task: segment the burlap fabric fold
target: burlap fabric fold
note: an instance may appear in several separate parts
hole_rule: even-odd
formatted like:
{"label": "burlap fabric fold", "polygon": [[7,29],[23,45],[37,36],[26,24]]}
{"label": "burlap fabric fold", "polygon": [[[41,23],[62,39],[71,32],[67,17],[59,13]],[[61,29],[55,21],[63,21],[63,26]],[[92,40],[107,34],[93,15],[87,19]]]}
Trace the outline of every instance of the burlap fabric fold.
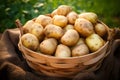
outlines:
{"label": "burlap fabric fold", "polygon": [[37,75],[27,64],[24,58],[23,58],[21,53],[18,48],[19,34],[19,29],[9,29],[5,31],[4,32],[1,38],[0,43],[0,80],[120,80],[120,30],[118,29],[115,30],[115,37],[114,37],[112,45],[110,47],[111,51],[110,53],[103,61],[100,68],[96,71],[88,72],[81,72],[79,73],[73,78],[72,79],[68,78],[55,77],[45,76],[45,75],[41,73],[41,75]]}

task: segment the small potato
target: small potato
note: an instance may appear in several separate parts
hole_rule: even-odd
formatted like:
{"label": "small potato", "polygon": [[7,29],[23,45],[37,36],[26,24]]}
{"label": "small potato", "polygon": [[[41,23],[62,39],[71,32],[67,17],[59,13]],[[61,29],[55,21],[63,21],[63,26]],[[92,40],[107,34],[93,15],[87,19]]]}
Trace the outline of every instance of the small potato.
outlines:
{"label": "small potato", "polygon": [[22,35],[22,37],[20,38],[23,45],[28,48],[35,51],[35,49],[36,51],[39,45],[39,41],[36,36],[30,33],[25,33],[27,34]]}
{"label": "small potato", "polygon": [[85,41],[87,45],[91,51],[92,52],[94,52],[101,48],[104,44],[105,43],[103,39],[97,34],[93,34],[89,36],[88,36]]}
{"label": "small potato", "polygon": [[83,38],[79,38],[79,39],[76,45],[74,46],[80,45],[78,44],[84,43],[85,45],[85,39]]}
{"label": "small potato", "polygon": [[95,13],[91,12],[87,12],[79,14],[79,18],[84,18],[88,20],[92,23],[95,24],[97,22],[98,18],[98,17]]}
{"label": "small potato", "polygon": [[55,15],[53,18],[53,24],[59,26],[63,28],[64,27],[67,25],[68,21],[66,17],[61,15]]}
{"label": "small potato", "polygon": [[71,10],[72,12],[72,8],[70,6],[64,5],[62,5],[58,7],[57,10],[57,14],[60,15],[66,16]]}
{"label": "small potato", "polygon": [[99,36],[103,37],[107,32],[105,25],[101,24],[102,23],[97,23],[95,26],[95,31]]}
{"label": "small potato", "polygon": [[64,31],[61,27],[51,24],[47,25],[44,29],[44,32],[46,36],[51,38],[60,39],[64,33]]}
{"label": "small potato", "polygon": [[39,40],[40,41],[42,41],[44,36],[43,30],[43,26],[38,23],[34,23],[32,26],[32,29],[30,33],[34,34]]}
{"label": "small potato", "polygon": [[89,53],[89,49],[86,44],[82,43],[76,46],[72,49],[72,54],[73,58],[75,56],[81,56],[85,55]]}
{"label": "small potato", "polygon": [[47,25],[52,23],[52,18],[48,16],[44,15],[40,15],[36,18],[35,22],[40,24],[44,27]]}
{"label": "small potato", "polygon": [[66,31],[70,29],[74,29],[74,26],[70,24],[66,25],[63,29]]}
{"label": "small potato", "polygon": [[70,24],[74,24],[76,19],[78,18],[78,14],[77,13],[72,11],[73,12],[68,13],[67,17],[68,21]]}
{"label": "small potato", "polygon": [[48,55],[53,55],[56,49],[57,45],[57,40],[53,38],[48,38],[50,39],[43,40],[40,44],[39,49],[40,47],[40,52],[41,52]]}
{"label": "small potato", "polygon": [[77,18],[79,19],[76,19],[74,27],[76,31],[77,30],[83,37],[86,37],[94,33],[94,29],[92,23],[87,20],[82,18]]}
{"label": "small potato", "polygon": [[55,57],[64,58],[71,57],[71,51],[69,47],[65,45],[61,44],[60,43],[57,47],[55,54]]}
{"label": "small potato", "polygon": [[63,36],[61,38],[61,43],[68,46],[72,46],[76,44],[77,43],[79,39],[79,35],[77,31],[72,29],[68,30],[67,30]]}
{"label": "small potato", "polygon": [[36,23],[32,20],[28,20],[30,21],[27,21],[23,27],[23,29],[24,33],[28,33],[31,32],[32,28],[31,30],[33,24]]}
{"label": "small potato", "polygon": [[59,15],[57,13],[57,9],[55,9],[51,14],[52,18],[53,17],[56,15]]}

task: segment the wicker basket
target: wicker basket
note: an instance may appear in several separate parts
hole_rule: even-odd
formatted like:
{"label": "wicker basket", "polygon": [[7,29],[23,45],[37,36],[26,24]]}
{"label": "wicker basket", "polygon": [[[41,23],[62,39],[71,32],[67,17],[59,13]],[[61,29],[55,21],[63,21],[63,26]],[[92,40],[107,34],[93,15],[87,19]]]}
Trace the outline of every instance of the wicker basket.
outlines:
{"label": "wicker basket", "polygon": [[[101,23],[105,25],[108,31],[107,36],[106,34],[107,43],[106,41],[105,45],[95,52],[82,56],[77,57],[63,58],[58,58],[53,56],[45,55],[41,53],[35,52],[23,46],[21,42],[21,39],[19,41],[18,46],[19,48],[22,52],[23,56],[26,60],[28,64],[35,72],[44,74],[48,76],[65,77],[72,77],[78,73],[80,72],[87,71],[92,71],[97,70],[100,66],[102,61],[107,54],[109,54],[109,53],[108,49],[110,44],[110,40],[108,40],[111,36],[110,32],[111,32],[109,28],[103,23],[99,21]],[[21,35],[19,36],[21,37]]]}

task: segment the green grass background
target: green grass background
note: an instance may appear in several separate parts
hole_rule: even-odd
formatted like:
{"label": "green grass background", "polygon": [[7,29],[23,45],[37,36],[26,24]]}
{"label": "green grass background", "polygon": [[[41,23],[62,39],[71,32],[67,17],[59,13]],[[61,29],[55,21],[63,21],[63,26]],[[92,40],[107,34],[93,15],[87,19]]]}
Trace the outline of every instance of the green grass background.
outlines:
{"label": "green grass background", "polygon": [[119,6],[120,1],[118,0],[0,0],[0,34],[2,31],[3,33],[5,29],[15,28],[15,21],[16,19],[20,19],[23,25],[27,20],[33,19],[32,18],[36,17],[41,14],[45,14],[50,13],[60,5],[65,4],[63,5],[68,5],[72,7],[74,11],[78,12],[76,13],[87,12],[95,12],[98,16],[100,20],[101,20],[110,27],[112,28],[115,27],[120,27],[120,11]]}

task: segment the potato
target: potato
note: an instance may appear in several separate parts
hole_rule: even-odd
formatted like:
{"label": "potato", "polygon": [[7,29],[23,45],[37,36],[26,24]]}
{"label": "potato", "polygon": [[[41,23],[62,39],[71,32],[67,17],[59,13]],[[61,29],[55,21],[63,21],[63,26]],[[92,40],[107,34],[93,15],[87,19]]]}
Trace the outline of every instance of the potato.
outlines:
{"label": "potato", "polygon": [[36,36],[30,33],[25,33],[27,34],[22,35],[22,37],[20,38],[23,45],[28,48],[35,51],[35,49],[36,51],[39,45],[39,41]]}
{"label": "potato", "polygon": [[42,24],[41,26],[39,23],[35,23],[32,25],[32,29],[30,33],[34,34],[39,40],[40,41],[42,41],[44,36]]}
{"label": "potato", "polygon": [[23,27],[24,34],[25,33],[29,33],[31,30],[32,26],[35,22],[32,20],[28,20],[30,21],[27,21]]}
{"label": "potato", "polygon": [[64,31],[61,27],[51,24],[47,25],[44,29],[44,34],[48,37],[59,39],[61,38],[64,33]]}
{"label": "potato", "polygon": [[87,12],[79,14],[79,18],[84,18],[90,21],[90,22],[94,24],[97,23],[98,17],[95,13],[91,12]]}
{"label": "potato", "polygon": [[57,40],[53,38],[49,38],[49,39],[44,40],[40,43],[39,48],[40,48],[40,52],[41,52],[48,55],[53,55],[56,49],[57,45]]}
{"label": "potato", "polygon": [[76,45],[74,46],[76,46],[82,43],[85,43],[85,39],[83,38],[79,38],[79,39]]}
{"label": "potato", "polygon": [[97,23],[95,26],[95,31],[99,36],[103,37],[107,32],[105,25],[101,24],[102,23]]}
{"label": "potato", "polygon": [[64,27],[67,25],[68,21],[66,17],[61,15],[55,15],[53,18],[53,24],[59,26],[63,28]]}
{"label": "potato", "polygon": [[57,47],[55,54],[55,57],[64,58],[71,57],[71,51],[69,47],[65,45],[61,44],[60,43]]}
{"label": "potato", "polygon": [[48,16],[43,15],[39,15],[36,19],[35,22],[40,24],[44,27],[47,25],[52,23],[52,18]]}
{"label": "potato", "polygon": [[87,45],[91,51],[92,52],[94,52],[101,48],[104,44],[105,43],[103,39],[97,34],[93,34],[89,36],[88,36],[85,41]]}
{"label": "potato", "polygon": [[78,44],[80,45],[75,46],[72,50],[72,57],[77,56],[81,56],[85,55],[89,53],[89,49],[86,44],[82,43]]}
{"label": "potato", "polygon": [[53,12],[52,10],[51,16],[54,17],[54,16],[59,14],[57,14],[57,10],[56,8]]}
{"label": "potato", "polygon": [[70,24],[67,24],[63,29],[66,31],[70,29],[74,29],[74,26]]}
{"label": "potato", "polygon": [[92,23],[87,20],[82,18],[77,18],[79,19],[76,19],[74,27],[76,31],[77,30],[83,37],[86,37],[94,33],[94,29]]}
{"label": "potato", "polygon": [[73,12],[68,13],[67,17],[68,21],[70,24],[74,24],[76,19],[78,18],[78,14],[76,12],[72,11]]}
{"label": "potato", "polygon": [[64,5],[60,5],[57,9],[57,14],[60,15],[66,16],[71,10],[72,12],[72,8],[70,6]]}
{"label": "potato", "polygon": [[77,43],[79,39],[79,35],[77,31],[72,29],[68,30],[67,30],[63,36],[61,38],[61,43],[68,46],[72,46],[76,44]]}

